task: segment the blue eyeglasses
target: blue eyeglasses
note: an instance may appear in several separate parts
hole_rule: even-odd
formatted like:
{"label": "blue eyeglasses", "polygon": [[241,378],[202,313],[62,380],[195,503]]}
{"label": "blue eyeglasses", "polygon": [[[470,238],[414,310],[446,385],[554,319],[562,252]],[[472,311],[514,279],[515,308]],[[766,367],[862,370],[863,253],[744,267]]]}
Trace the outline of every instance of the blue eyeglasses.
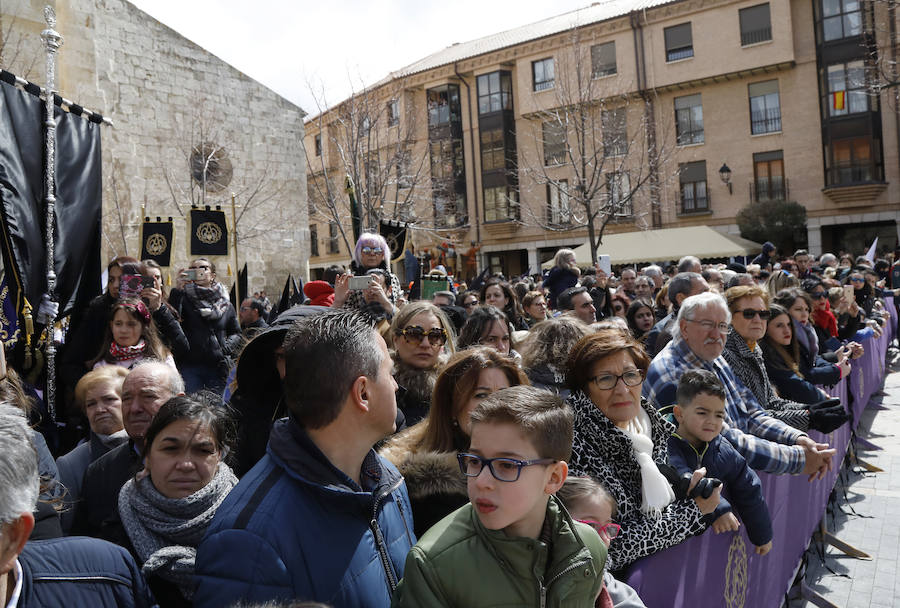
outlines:
{"label": "blue eyeglasses", "polygon": [[486,465],[488,467],[493,477],[499,481],[506,482],[514,482],[519,479],[522,468],[535,465],[543,465],[555,463],[555,459],[547,458],[528,460],[522,460],[511,458],[483,458],[474,454],[460,452],[457,456],[461,472],[468,477],[478,477]]}

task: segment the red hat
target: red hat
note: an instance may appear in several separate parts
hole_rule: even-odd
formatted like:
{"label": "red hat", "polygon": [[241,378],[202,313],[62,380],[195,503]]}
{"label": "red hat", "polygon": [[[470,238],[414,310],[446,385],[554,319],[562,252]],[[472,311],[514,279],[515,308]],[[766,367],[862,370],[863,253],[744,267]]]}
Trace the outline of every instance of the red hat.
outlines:
{"label": "red hat", "polygon": [[311,300],[310,304],[331,307],[334,301],[334,289],[327,281],[308,281],[303,288],[304,294]]}

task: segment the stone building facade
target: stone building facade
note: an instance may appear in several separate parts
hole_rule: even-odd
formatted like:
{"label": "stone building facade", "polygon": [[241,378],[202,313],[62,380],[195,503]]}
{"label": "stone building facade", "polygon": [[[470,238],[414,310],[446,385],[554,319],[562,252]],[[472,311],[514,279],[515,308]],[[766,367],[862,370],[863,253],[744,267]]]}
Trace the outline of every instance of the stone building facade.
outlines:
{"label": "stone building facade", "polygon": [[[65,38],[57,62],[57,89],[61,95],[113,120],[102,132],[104,195],[104,260],[124,254],[139,256],[142,207],[150,218],[174,218],[175,244],[170,274],[174,283],[175,272],[189,261],[186,217],[192,203],[223,207],[231,227],[231,194],[235,193],[239,266],[247,262],[250,292],[266,289],[270,295],[279,292],[288,274],[306,277],[309,245],[305,154],[303,148],[303,110],[143,12],[125,0],[59,0],[55,2],[4,2],[0,10],[0,30],[5,36],[2,68],[42,85],[44,65],[39,35],[46,26],[40,10],[48,3],[57,11],[57,30]],[[218,186],[203,190],[191,176],[191,152],[204,149],[200,144],[212,144],[220,167],[231,166],[217,174]],[[234,279],[227,272],[236,265],[232,246],[229,257],[216,258],[220,280],[228,286]]]}
{"label": "stone building facade", "polygon": [[[380,192],[379,209],[388,216],[412,218],[416,245],[433,251],[443,242],[461,253],[479,244],[479,266],[513,275],[537,268],[560,247],[584,244],[588,232],[565,206],[580,178],[567,153],[581,144],[571,120],[561,133],[546,123],[565,114],[564,91],[579,90],[579,73],[588,77],[586,105],[595,105],[598,145],[611,147],[609,168],[600,175],[607,185],[594,190],[597,200],[613,200],[624,191],[633,195],[606,226],[606,234],[660,228],[706,225],[738,235],[736,216],[742,208],[770,199],[798,202],[807,209],[807,245],[814,254],[845,247],[859,252],[877,234],[883,247],[896,245],[900,189],[897,104],[892,89],[877,91],[873,82],[884,79],[896,54],[886,3],[839,0],[613,0],[522,27],[446,48],[399,70],[361,94],[376,113],[356,118],[379,135],[359,146],[365,158],[401,147],[407,151],[406,166],[425,168],[411,196],[398,171],[396,183]],[[328,213],[317,180],[345,172],[346,146],[340,150],[349,101],[307,121],[307,149],[315,152],[310,178],[311,228],[320,242],[309,259],[314,269],[349,257],[334,223],[347,215]],[[655,166],[648,166],[649,131],[659,152]],[[631,149],[616,153],[615,134]],[[408,119],[410,126],[399,137],[391,132]],[[719,174],[725,164],[731,175]]]}

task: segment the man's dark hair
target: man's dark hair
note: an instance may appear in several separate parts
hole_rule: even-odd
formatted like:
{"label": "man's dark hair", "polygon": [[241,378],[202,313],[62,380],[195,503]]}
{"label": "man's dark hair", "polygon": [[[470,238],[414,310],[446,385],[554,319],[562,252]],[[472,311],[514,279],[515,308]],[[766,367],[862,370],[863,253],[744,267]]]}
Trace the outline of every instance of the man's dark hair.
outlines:
{"label": "man's dark hair", "polygon": [[679,381],[676,393],[676,403],[683,407],[690,405],[697,395],[702,394],[706,394],[718,397],[724,400],[726,397],[725,389],[722,383],[714,373],[704,369],[693,369],[684,373],[681,377]]}
{"label": "man's dark hair", "polygon": [[330,285],[334,286],[337,277],[344,273],[343,268],[337,265],[332,265],[327,267],[323,273],[323,280],[330,284]]}
{"label": "man's dark hair", "polygon": [[700,274],[692,272],[680,272],[669,281],[667,294],[670,302],[674,307],[678,307],[676,295],[682,294],[686,297],[690,296],[692,289],[693,281],[699,281],[703,279]]}
{"label": "man's dark hair", "polygon": [[795,259],[799,256],[809,256],[809,254],[808,250],[804,249],[799,249],[794,252],[794,253],[792,257]]}
{"label": "man's dark hair", "polygon": [[367,316],[354,311],[336,310],[304,318],[294,324],[288,332],[283,343],[285,362],[284,393],[287,404],[296,421],[305,428],[316,429],[326,426],[337,418],[353,383],[361,376],[376,378],[383,357],[371,319]]}
{"label": "man's dark hair", "polygon": [[574,310],[574,306],[572,303],[572,298],[581,293],[587,293],[588,289],[583,286],[574,286],[563,291],[557,298],[557,307],[562,310]]}
{"label": "man's dark hair", "polygon": [[250,304],[250,308],[257,311],[260,317],[265,317],[265,306],[263,302],[259,299],[255,298],[248,298]]}

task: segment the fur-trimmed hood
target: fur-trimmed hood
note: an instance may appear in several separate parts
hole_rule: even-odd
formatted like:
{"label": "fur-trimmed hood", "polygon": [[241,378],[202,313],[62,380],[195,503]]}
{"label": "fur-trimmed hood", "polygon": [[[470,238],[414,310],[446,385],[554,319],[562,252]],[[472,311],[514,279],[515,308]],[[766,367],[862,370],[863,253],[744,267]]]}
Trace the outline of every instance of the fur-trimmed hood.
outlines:
{"label": "fur-trimmed hood", "polygon": [[416,426],[393,437],[378,453],[396,466],[405,479],[410,498],[414,500],[420,500],[436,494],[458,494],[467,497],[466,481],[459,468],[455,452],[446,452],[416,451],[415,446],[420,435]]}

